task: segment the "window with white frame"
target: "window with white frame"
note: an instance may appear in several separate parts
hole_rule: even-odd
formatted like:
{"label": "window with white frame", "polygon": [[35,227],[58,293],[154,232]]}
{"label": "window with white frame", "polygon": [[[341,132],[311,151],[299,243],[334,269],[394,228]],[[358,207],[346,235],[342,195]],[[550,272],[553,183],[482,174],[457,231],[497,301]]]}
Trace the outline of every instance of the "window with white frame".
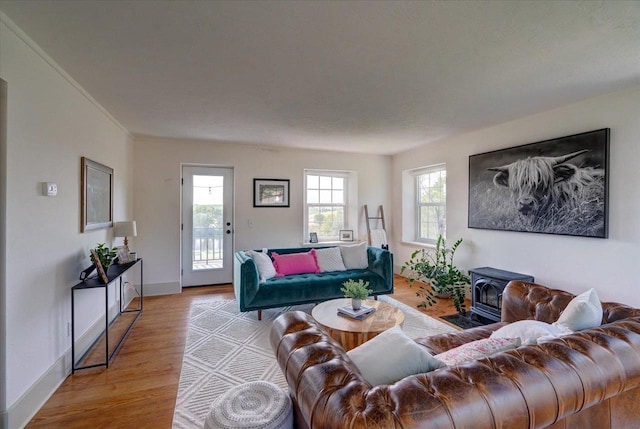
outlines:
{"label": "window with white frame", "polygon": [[415,219],[415,240],[420,242],[431,243],[435,243],[439,235],[446,236],[446,165],[441,164],[414,171],[414,181],[416,202]]}
{"label": "window with white frame", "polygon": [[305,170],[305,232],[304,232],[307,242],[311,233],[316,233],[319,241],[339,241],[339,230],[349,229],[350,211],[350,189],[353,185],[353,173],[341,171],[311,170]]}

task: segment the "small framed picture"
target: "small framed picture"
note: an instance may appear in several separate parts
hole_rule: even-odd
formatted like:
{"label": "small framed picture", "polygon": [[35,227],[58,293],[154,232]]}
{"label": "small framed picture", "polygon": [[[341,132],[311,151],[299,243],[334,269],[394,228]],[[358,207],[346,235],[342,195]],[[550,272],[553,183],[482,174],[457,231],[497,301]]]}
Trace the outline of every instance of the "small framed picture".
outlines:
{"label": "small framed picture", "polygon": [[289,198],[290,194],[289,187],[290,179],[254,179],[254,190],[253,195],[254,199],[253,204],[254,207],[290,207]]}
{"label": "small framed picture", "polygon": [[353,241],[353,230],[340,230],[339,233],[339,240],[342,241]]}
{"label": "small framed picture", "polygon": [[90,249],[94,265],[96,266],[99,276],[103,283],[105,283],[105,284],[109,282],[107,275],[103,266],[100,261],[99,257],[97,253],[94,249]]}
{"label": "small framed picture", "polygon": [[134,261],[135,260],[132,253],[130,253],[129,248],[126,246],[120,246],[122,247],[118,247],[117,253],[118,261],[119,264],[126,264]]}
{"label": "small framed picture", "polygon": [[311,232],[310,235],[310,243],[318,243],[318,238],[317,233],[313,232]]}

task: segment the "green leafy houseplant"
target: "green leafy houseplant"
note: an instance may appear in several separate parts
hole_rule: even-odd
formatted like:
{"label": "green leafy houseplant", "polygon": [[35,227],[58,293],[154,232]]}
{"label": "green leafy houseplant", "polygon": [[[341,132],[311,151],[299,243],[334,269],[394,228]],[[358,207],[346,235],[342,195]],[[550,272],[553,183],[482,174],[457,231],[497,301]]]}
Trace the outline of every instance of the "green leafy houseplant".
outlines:
{"label": "green leafy houseplant", "polygon": [[432,287],[420,286],[415,295],[425,300],[417,306],[423,308],[434,305],[437,297],[451,297],[457,312],[463,316],[466,312],[465,298],[467,286],[470,282],[469,277],[462,273],[460,269],[455,266],[453,260],[456,251],[464,239],[459,239],[448,249],[444,238],[439,235],[434,252],[424,249],[418,249],[411,254],[410,259],[401,266],[401,275],[407,270],[409,274],[407,278],[411,286],[416,280],[429,285]]}
{"label": "green leafy houseplant", "polygon": [[[101,264],[105,270],[110,266],[113,260],[117,254],[117,247],[110,248],[104,243],[100,243],[96,246],[95,250],[97,254]],[[91,261],[95,264],[92,254],[90,256]]]}
{"label": "green leafy houseplant", "polygon": [[357,281],[350,279],[342,283],[344,284],[341,290],[344,294],[344,298],[349,298],[362,300],[365,299],[373,293],[373,290],[366,288],[369,286],[369,282],[365,282],[361,279]]}

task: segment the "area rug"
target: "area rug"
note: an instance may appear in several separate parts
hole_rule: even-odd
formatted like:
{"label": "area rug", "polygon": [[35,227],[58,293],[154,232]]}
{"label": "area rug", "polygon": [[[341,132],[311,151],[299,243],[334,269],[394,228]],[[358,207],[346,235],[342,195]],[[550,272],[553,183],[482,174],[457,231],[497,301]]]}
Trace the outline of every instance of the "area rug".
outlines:
{"label": "area rug", "polygon": [[[233,386],[252,381],[263,380],[272,382],[286,389],[286,381],[276,361],[269,343],[269,333],[273,320],[286,311],[299,310],[310,313],[313,305],[295,306],[262,311],[262,320],[258,321],[256,312],[240,313],[236,300],[203,300],[191,304],[189,325],[180,378],[173,421],[173,429],[201,428],[213,401]],[[429,317],[406,305],[386,296],[379,296],[380,300],[398,307],[405,313],[404,331],[412,338],[456,331],[450,325]]]}

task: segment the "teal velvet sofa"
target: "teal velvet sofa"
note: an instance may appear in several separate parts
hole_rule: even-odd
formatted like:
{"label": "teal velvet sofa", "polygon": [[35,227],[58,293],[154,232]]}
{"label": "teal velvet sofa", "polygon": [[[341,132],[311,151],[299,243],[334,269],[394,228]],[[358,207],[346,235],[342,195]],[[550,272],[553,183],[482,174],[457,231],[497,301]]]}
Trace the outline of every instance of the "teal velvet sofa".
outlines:
{"label": "teal velvet sofa", "polygon": [[[258,311],[258,320],[262,319],[260,310],[309,303],[315,303],[343,297],[341,290],[342,283],[349,279],[368,281],[373,296],[393,293],[393,256],[388,250],[372,247],[367,247],[368,268],[326,272],[314,274],[298,274],[272,278],[260,283],[258,270],[254,260],[243,251],[236,252],[234,256],[234,292],[241,312]],[[281,255],[302,252],[307,252],[312,248],[284,248],[280,249],[268,249],[268,253],[276,252]]]}

